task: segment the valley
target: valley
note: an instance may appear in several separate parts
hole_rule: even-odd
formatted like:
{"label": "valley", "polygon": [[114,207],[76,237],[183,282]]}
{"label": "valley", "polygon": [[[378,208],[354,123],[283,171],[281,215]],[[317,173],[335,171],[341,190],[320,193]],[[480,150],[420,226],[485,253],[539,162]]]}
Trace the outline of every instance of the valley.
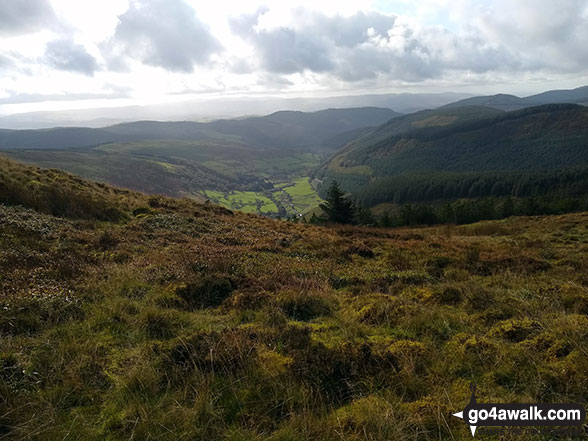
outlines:
{"label": "valley", "polygon": [[[311,113],[295,112],[278,112],[268,116],[200,123],[188,122],[137,122],[96,129],[88,128],[10,131],[0,131],[0,143],[5,153],[15,159],[52,168],[59,168],[95,180],[150,193],[204,200],[208,198],[226,207],[273,216],[297,216],[317,205],[316,190],[301,181],[331,152],[363,132],[399,114],[388,109],[374,108],[351,109],[330,109]],[[292,191],[283,191],[288,187],[292,187]]]}

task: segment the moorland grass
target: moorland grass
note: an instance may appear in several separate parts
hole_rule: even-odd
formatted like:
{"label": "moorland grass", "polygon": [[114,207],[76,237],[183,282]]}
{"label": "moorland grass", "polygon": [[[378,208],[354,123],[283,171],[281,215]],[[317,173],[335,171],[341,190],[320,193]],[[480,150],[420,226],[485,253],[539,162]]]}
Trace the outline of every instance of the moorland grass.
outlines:
{"label": "moorland grass", "polygon": [[[91,440],[165,439],[176,440],[471,440],[468,427],[450,414],[463,409],[470,396],[470,382],[476,382],[479,402],[578,402],[585,405],[588,394],[588,213],[543,217],[523,217],[468,226],[382,229],[354,227],[316,227],[232,212],[214,205],[127,193],[79,180],[74,192],[116,207],[125,215],[113,223],[90,214],[79,219],[75,211],[56,218],[15,204],[46,211],[32,199],[5,199],[0,214],[0,439],[59,440],[68,439]],[[19,181],[28,189],[33,180],[74,184],[70,175],[2,163],[3,182]],[[539,433],[511,439],[550,439]]]}

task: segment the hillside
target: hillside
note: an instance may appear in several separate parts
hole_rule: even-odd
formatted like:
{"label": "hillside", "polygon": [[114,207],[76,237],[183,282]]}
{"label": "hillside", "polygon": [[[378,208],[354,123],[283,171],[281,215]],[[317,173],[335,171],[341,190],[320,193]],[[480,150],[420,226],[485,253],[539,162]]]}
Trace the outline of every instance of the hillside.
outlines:
{"label": "hillside", "polygon": [[376,180],[396,176],[425,181],[433,179],[435,174],[451,173],[454,180],[457,173],[524,172],[561,169],[588,165],[588,149],[586,145],[588,134],[588,108],[569,104],[558,104],[533,107],[517,111],[503,113],[498,111],[473,111],[483,108],[445,108],[397,118],[383,125],[373,132],[349,144],[330,158],[317,173],[318,179],[335,179],[341,182],[346,191],[356,193]]}
{"label": "hillside", "polygon": [[[588,214],[522,218],[457,227],[408,229],[324,228],[233,212],[211,204],[143,195],[87,181],[59,171],[45,170],[1,159],[0,174],[0,438],[38,440],[245,440],[406,440],[471,439],[468,426],[451,414],[464,408],[470,397],[469,382],[476,382],[479,402],[577,402],[586,405],[588,358]],[[517,437],[537,441],[549,435],[539,434]]]}
{"label": "hillside", "polygon": [[61,149],[73,147],[84,147],[117,142],[135,142],[149,140],[181,140],[185,141],[216,140],[227,140],[244,144],[256,148],[303,148],[320,152],[323,142],[341,133],[365,127],[376,126],[400,114],[389,109],[370,107],[343,109],[329,109],[310,113],[286,111],[278,112],[262,117],[252,117],[240,119],[220,120],[207,123],[184,121],[173,122],[143,121],[120,124],[99,129],[85,128],[60,128],[33,130],[0,130],[0,149]]}

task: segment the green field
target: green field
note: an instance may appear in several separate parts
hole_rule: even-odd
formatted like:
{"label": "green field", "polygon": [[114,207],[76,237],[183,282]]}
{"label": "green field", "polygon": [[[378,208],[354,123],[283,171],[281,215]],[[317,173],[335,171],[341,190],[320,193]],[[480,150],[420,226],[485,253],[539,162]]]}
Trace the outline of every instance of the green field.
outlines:
{"label": "green field", "polygon": [[274,193],[274,197],[280,200],[282,204],[286,209],[288,213],[297,214],[305,214],[317,206],[322,201],[308,181],[308,177],[303,177],[301,178],[296,178],[289,182],[276,185],[280,189]]}
{"label": "green field", "polygon": [[250,191],[233,191],[229,193],[224,193],[217,191],[207,190],[203,192],[210,200],[221,205],[231,209],[236,209],[248,213],[253,213],[268,214],[277,213],[278,209],[274,201],[265,196],[261,193]]}
{"label": "green field", "polygon": [[289,215],[305,214],[313,209],[317,208],[321,200],[310,184],[307,177],[301,177],[286,181],[273,184],[274,190],[263,192],[233,190],[235,191],[225,192],[213,190],[206,190],[201,193],[212,201],[228,208],[238,210],[249,213],[256,213],[268,215],[274,215],[279,213]]}
{"label": "green field", "polygon": [[321,200],[320,198],[310,184],[307,177],[301,177],[293,180],[294,185],[286,186],[282,189],[289,197],[296,211],[303,214],[319,204]]}

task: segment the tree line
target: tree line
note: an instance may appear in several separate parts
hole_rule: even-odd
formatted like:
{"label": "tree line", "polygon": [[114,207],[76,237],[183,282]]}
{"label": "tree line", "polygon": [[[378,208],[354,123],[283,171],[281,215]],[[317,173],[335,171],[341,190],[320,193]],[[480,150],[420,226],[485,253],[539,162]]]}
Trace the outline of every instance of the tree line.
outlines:
{"label": "tree line", "polygon": [[508,197],[521,198],[544,196],[577,197],[588,194],[588,168],[582,168],[520,172],[451,173],[436,173],[424,175],[416,175],[394,176],[376,179],[354,192],[354,202],[363,207],[369,207],[385,202],[396,204],[417,203],[459,199],[464,198]]}
{"label": "tree line", "polygon": [[493,196],[468,199],[461,199],[451,202],[431,204],[418,204],[412,203],[400,204],[378,216],[374,215],[369,208],[361,207],[354,203],[341,189],[337,181],[332,181],[325,198],[325,203],[320,206],[322,213],[321,217],[314,214],[309,221],[316,224],[332,223],[387,227],[414,225],[457,224],[465,224],[485,220],[503,219],[515,215],[549,215],[588,210],[588,192],[579,192],[573,195],[564,195],[555,193],[522,197],[502,196]]}

